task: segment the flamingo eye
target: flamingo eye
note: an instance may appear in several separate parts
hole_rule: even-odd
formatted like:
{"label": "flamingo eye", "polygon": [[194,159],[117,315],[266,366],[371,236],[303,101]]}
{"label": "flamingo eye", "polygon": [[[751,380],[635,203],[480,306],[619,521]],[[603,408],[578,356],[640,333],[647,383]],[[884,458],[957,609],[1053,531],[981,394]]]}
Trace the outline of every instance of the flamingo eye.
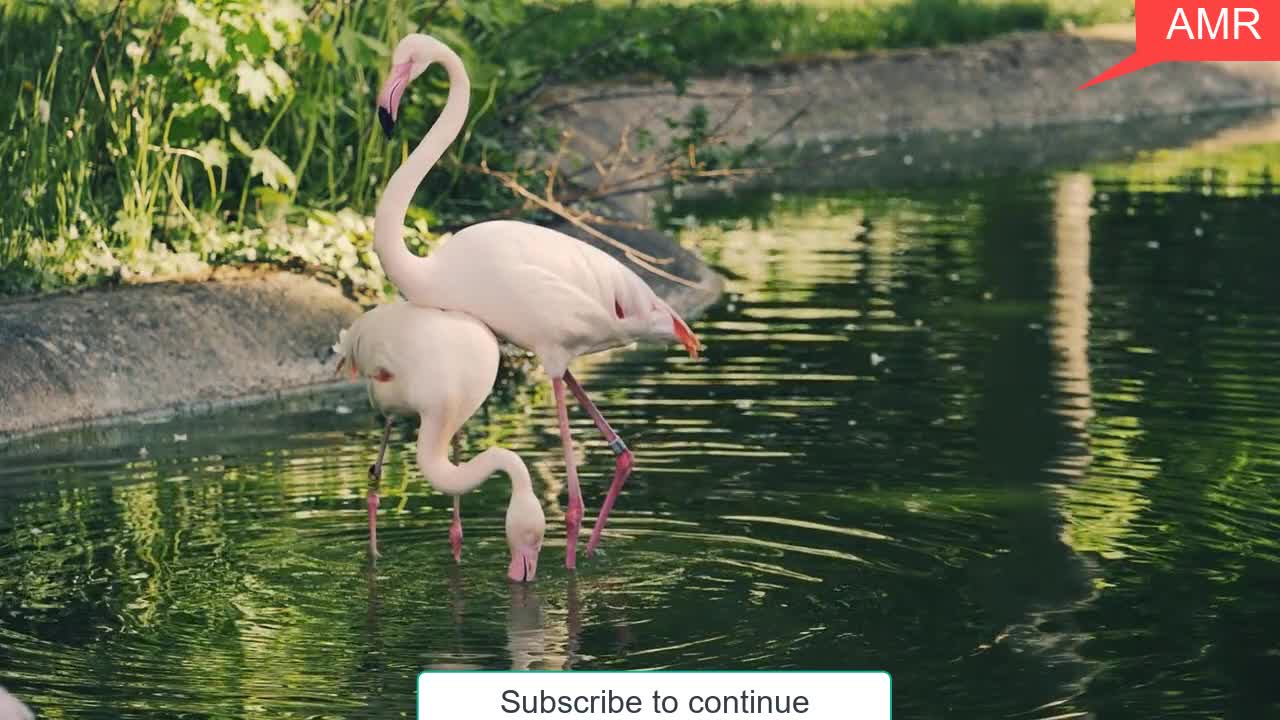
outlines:
{"label": "flamingo eye", "polygon": [[393,379],[393,374],[384,368],[379,368],[373,379],[378,382],[387,382]]}

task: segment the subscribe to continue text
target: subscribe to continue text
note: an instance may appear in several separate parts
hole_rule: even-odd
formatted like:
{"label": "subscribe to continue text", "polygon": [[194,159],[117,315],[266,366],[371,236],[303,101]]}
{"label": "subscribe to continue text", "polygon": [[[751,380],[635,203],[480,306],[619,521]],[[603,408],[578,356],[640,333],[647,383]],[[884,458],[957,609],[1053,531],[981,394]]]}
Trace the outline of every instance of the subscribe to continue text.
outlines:
{"label": "subscribe to continue text", "polygon": [[423,672],[418,679],[418,718],[466,717],[476,720],[507,720],[530,717],[546,720],[581,720],[592,718],[627,720],[725,720],[732,718],[819,720],[891,720],[891,678],[884,672],[610,672],[524,673],[474,672]]}

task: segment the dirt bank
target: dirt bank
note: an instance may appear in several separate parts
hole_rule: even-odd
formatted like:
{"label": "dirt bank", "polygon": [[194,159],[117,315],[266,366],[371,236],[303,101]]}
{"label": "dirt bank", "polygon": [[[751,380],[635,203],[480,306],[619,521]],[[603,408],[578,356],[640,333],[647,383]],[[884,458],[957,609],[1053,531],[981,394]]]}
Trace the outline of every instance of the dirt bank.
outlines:
{"label": "dirt bank", "polygon": [[[607,155],[625,133],[647,132],[663,148],[673,133],[665,120],[687,118],[698,105],[707,110],[711,126],[738,140],[767,139],[772,162],[784,148],[812,161],[823,146],[867,142],[880,147],[886,141],[920,135],[961,134],[991,142],[991,135],[1072,124],[1110,122],[1220,110],[1269,107],[1280,101],[1280,63],[1166,63],[1079,92],[1076,88],[1134,51],[1132,25],[1093,28],[1081,33],[1018,33],[970,46],[824,57],[740,70],[723,76],[692,80],[685,95],[677,95],[668,83],[641,81],[616,83],[606,87],[561,87],[540,98],[546,122],[573,130],[572,148],[587,159]],[[651,214],[653,196],[638,195],[627,198],[626,209],[636,216]],[[635,166],[643,166],[649,158],[633,157]]]}
{"label": "dirt bank", "polygon": [[359,314],[359,308],[334,288],[296,274],[275,273],[207,283],[164,283],[0,303],[0,435],[138,413],[180,409],[330,380],[334,372],[321,361],[340,328]]}
{"label": "dirt bank", "polygon": [[[167,283],[98,290],[0,303],[0,438],[121,417],[196,411],[247,398],[270,396],[311,385],[336,382],[330,348],[339,330],[358,316],[362,309],[336,288],[299,274],[251,273],[213,282]],[[660,232],[633,231],[617,234],[642,251],[671,261],[662,267],[693,282],[693,288],[650,277],[655,288],[679,311],[692,316],[717,299],[722,280],[696,257]]]}
{"label": "dirt bank", "polygon": [[834,56],[745,69],[726,76],[691,80],[685,95],[676,95],[668,82],[624,82],[605,87],[561,87],[547,93],[540,102],[551,119],[606,145],[615,143],[623,129],[648,130],[661,143],[672,135],[664,120],[687,117],[696,105],[705,106],[715,123],[725,120],[724,132],[747,137],[770,138],[772,144],[783,146],[877,138],[911,133],[1054,125],[1219,109],[1269,106],[1280,100],[1280,63],[1165,63],[1080,92],[1075,88],[1133,52],[1132,26],[1108,26],[1080,34],[1018,33],[971,46]]}

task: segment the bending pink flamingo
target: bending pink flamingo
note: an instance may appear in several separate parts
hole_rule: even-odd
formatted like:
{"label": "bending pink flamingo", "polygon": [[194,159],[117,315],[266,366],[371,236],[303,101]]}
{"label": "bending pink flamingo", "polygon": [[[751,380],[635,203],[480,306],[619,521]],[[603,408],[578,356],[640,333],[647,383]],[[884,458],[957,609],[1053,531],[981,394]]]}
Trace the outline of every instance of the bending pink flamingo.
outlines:
{"label": "bending pink flamingo", "polygon": [[34,720],[35,716],[27,706],[8,693],[3,687],[0,687],[0,720]]}
{"label": "bending pink flamingo", "polygon": [[[512,557],[507,576],[515,582],[534,581],[545,529],[545,516],[533,489],[527,467],[516,453],[501,447],[490,447],[462,465],[453,465],[448,456],[450,442],[462,425],[478,409],[490,393],[496,377],[499,357],[498,343],[489,327],[464,313],[417,307],[405,302],[394,302],[371,309],[342,332],[334,349],[343,364],[369,379],[369,395],[374,405],[388,415],[418,413],[421,419],[417,448],[418,467],[434,488],[455,498],[450,540],[455,561],[460,561],[462,534],[459,497],[481,485],[493,472],[506,472],[513,486],[506,518],[506,534]],[[377,556],[376,523],[377,491],[371,486],[368,503],[371,555]],[[376,462],[370,472],[375,482],[380,476],[391,422],[389,418]]]}
{"label": "bending pink flamingo", "polygon": [[469,107],[470,83],[459,55],[432,37],[416,34],[405,37],[394,50],[391,72],[378,98],[378,113],[384,129],[390,136],[406,86],[436,61],[445,67],[451,84],[446,105],[434,125],[389,181],[376,212],[374,248],[385,271],[407,300],[417,305],[464,311],[476,317],[511,342],[536,353],[552,382],[565,461],[568,488],[566,568],[575,569],[577,540],[584,510],[574,459],[564,391],[566,385],[590,416],[616,455],[615,473],[587,545],[588,556],[595,550],[616,499],[633,466],[633,455],[568,369],[573,358],[644,340],[679,340],[695,360],[700,342],[684,321],[637,274],[602,251],[565,234],[539,226],[515,221],[488,221],[461,230],[428,257],[415,256],[403,243],[403,221],[416,188],[462,129]]}

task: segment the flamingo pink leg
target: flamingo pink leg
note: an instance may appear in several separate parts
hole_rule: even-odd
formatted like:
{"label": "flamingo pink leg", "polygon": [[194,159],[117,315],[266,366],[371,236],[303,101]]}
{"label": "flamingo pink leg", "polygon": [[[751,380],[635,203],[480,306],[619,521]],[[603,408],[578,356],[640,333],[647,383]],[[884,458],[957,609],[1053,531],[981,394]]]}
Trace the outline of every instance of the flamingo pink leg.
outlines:
{"label": "flamingo pink leg", "polygon": [[[456,564],[460,563],[463,535],[460,513],[460,497],[454,497],[453,520],[450,527],[449,538],[453,556]],[[460,435],[455,434],[451,440],[452,453],[455,461],[461,454]]]}
{"label": "flamingo pink leg", "polygon": [[460,515],[460,498],[455,496],[454,500],[453,519],[449,533],[450,543],[455,563],[460,563],[463,535],[462,525]]}
{"label": "flamingo pink leg", "polygon": [[380,554],[377,548],[376,521],[377,514],[380,502],[378,494],[375,490],[370,489],[368,493],[367,499],[369,530],[369,550],[370,556],[376,559]]}
{"label": "flamingo pink leg", "polygon": [[380,503],[379,490],[385,456],[393,421],[392,417],[388,416],[385,423],[384,430],[376,461],[369,469],[369,485],[367,498],[369,533],[369,548],[371,557],[377,558],[379,554],[377,547],[376,525],[377,513]]}
{"label": "flamingo pink leg", "polygon": [[612,428],[578,382],[568,370],[564,379],[578,401],[587,411],[606,440],[617,455],[615,463],[615,473],[604,502],[594,525],[587,549],[588,558],[593,554],[599,542],[608,517],[625,482],[631,473],[633,465],[633,454],[626,446],[621,437]]}
{"label": "flamingo pink leg", "polygon": [[565,512],[566,526],[566,567],[570,570],[576,569],[576,550],[584,509],[577,473],[574,451],[570,432],[564,387],[564,379],[556,377],[552,381],[565,460],[569,494],[569,502]]}

